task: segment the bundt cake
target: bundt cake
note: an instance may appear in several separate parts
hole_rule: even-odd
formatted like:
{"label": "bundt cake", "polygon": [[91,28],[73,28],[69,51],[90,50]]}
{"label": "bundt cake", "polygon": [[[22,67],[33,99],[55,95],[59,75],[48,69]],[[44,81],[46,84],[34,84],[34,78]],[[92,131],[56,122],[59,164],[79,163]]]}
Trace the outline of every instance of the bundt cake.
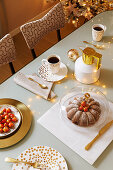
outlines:
{"label": "bundt cake", "polygon": [[93,125],[99,118],[101,113],[100,105],[99,102],[96,101],[92,98],[91,98],[89,93],[86,94],[82,97],[75,97],[72,102],[71,100],[66,108],[68,120],[69,118],[73,123],[78,125],[81,126],[85,126],[85,127]]}

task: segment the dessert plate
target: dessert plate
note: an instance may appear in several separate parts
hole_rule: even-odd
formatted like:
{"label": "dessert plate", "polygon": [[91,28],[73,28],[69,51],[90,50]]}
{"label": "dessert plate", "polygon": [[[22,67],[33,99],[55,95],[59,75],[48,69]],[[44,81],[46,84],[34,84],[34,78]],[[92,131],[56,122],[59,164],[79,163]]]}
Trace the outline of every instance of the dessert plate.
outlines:
{"label": "dessert plate", "polygon": [[41,65],[42,66],[38,69],[38,73],[40,77],[47,81],[54,81],[52,82],[58,81],[62,79],[66,76],[68,71],[66,65],[65,64],[61,62],[60,67],[60,69],[57,73],[53,74],[49,68],[47,67],[49,66]]}
{"label": "dessert plate", "polygon": [[[86,132],[90,130],[99,130],[105,123],[109,117],[110,116],[109,113],[109,104],[106,98],[103,94],[103,93],[99,91],[99,90],[95,88],[90,88],[92,89],[83,87],[78,86],[80,87],[76,87],[76,89],[73,89],[60,100],[60,114],[61,118],[65,123],[67,125],[72,129],[76,131],[77,130],[81,132]],[[72,102],[74,98],[77,97],[82,97],[84,93],[89,93],[92,98],[93,98],[100,103],[100,107],[101,111],[100,117],[96,123],[94,125],[86,127],[79,126],[73,123],[72,122],[72,121],[67,118],[67,115],[66,108],[71,100]]]}
{"label": "dessert plate", "polygon": [[5,105],[0,105],[0,111],[4,110],[2,109],[4,108],[9,109],[7,108],[11,109],[12,113],[16,116],[17,120],[17,122],[15,122],[14,127],[15,128],[12,128],[8,131],[10,132],[4,133],[0,133],[0,138],[5,138],[9,136],[14,134],[19,128],[21,124],[22,118],[21,113],[17,108],[12,105],[4,104]]}
{"label": "dessert plate", "polygon": [[[65,160],[61,154],[54,149],[50,147],[44,146],[35,146],[33,147],[28,149],[21,153],[19,157],[18,158],[21,162],[21,160],[26,161],[32,162],[32,163],[36,161],[37,161],[41,164],[47,167],[47,170],[68,170],[68,168]],[[20,164],[13,164],[13,166],[12,170],[29,170],[34,169],[34,168],[28,165],[26,165],[22,163]]]}

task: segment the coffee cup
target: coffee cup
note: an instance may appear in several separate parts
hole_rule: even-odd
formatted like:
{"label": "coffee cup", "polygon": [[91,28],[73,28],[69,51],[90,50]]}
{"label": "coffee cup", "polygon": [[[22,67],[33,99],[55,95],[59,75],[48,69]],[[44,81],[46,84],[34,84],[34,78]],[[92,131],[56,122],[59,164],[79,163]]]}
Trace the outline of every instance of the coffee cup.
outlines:
{"label": "coffee cup", "polygon": [[43,59],[42,61],[42,65],[47,66],[48,66],[48,67],[52,73],[57,73],[59,71],[60,67],[60,57],[57,55],[54,54],[49,56],[48,55],[47,59]]}
{"label": "coffee cup", "polygon": [[100,41],[102,39],[103,35],[106,30],[106,26],[101,24],[94,24],[92,27],[92,35],[93,41]]}

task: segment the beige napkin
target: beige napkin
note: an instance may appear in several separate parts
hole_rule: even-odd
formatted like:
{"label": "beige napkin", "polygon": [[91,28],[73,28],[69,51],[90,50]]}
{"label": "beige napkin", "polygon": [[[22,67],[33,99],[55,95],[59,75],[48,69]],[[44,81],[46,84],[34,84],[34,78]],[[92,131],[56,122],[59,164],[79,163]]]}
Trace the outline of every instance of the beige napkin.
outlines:
{"label": "beige napkin", "polygon": [[[22,73],[18,72],[14,78],[14,80],[16,83],[17,84],[36,94],[42,97],[47,100],[54,98],[56,96],[52,90],[51,92],[51,90],[53,83],[54,82],[48,82],[37,76],[37,74],[35,73],[31,75],[25,75]],[[32,81],[27,78],[29,77],[33,79],[39,83],[41,84],[45,84],[48,88],[49,89],[42,89],[37,83]]]}

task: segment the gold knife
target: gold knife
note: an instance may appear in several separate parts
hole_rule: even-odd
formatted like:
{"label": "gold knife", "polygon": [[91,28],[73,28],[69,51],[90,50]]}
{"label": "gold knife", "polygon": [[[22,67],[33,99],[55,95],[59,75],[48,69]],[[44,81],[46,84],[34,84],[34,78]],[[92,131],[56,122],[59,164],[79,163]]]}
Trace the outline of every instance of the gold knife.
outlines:
{"label": "gold knife", "polygon": [[113,120],[108,123],[103,127],[102,127],[96,137],[89,143],[85,146],[85,150],[89,150],[96,140],[106,132],[110,127],[113,123]]}

